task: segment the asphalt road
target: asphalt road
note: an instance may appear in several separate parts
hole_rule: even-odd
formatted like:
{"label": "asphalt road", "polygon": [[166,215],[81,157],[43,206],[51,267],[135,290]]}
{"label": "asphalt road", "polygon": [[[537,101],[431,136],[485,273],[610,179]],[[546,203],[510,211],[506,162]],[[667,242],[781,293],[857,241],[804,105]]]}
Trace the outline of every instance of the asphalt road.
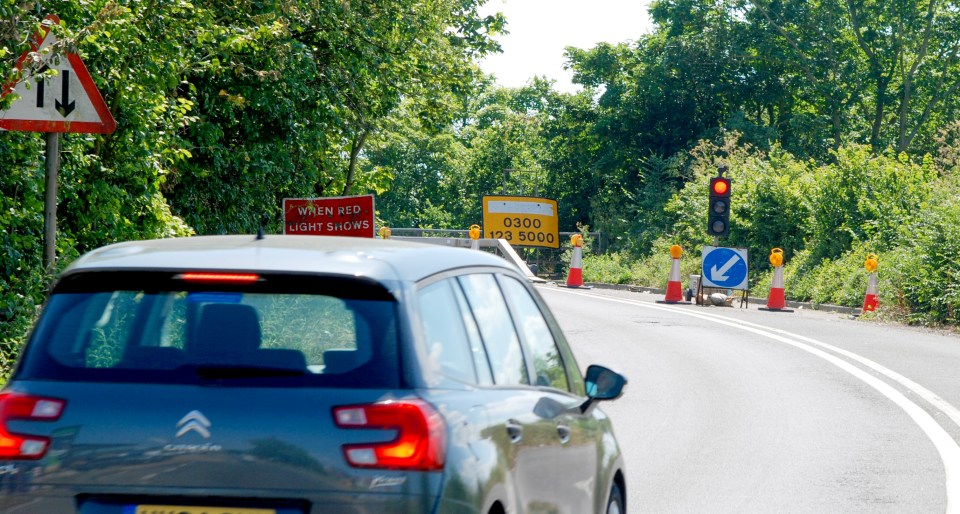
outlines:
{"label": "asphalt road", "polygon": [[850,513],[936,513],[960,510],[960,335],[851,319],[846,315],[800,310],[793,313],[771,313],[750,309],[655,304],[661,295],[542,286],[540,290],[559,320],[583,369],[590,363],[604,364],[625,374],[630,382],[625,396],[602,407],[611,417],[626,458],[629,512],[767,513],[771,512]]}

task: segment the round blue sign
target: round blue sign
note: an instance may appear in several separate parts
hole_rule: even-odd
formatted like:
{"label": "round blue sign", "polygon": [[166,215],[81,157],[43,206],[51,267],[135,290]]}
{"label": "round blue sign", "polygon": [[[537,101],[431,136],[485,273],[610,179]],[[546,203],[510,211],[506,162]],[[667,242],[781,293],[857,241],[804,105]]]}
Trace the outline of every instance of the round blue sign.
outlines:
{"label": "round blue sign", "polygon": [[733,289],[746,289],[748,272],[746,249],[716,247],[711,249],[706,248],[703,257],[703,286]]}

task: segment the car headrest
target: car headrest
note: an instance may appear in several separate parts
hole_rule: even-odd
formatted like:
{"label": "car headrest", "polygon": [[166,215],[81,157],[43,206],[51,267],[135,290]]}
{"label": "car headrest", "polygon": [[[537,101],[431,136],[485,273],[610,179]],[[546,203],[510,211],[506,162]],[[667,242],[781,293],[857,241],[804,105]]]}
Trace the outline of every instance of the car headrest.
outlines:
{"label": "car headrest", "polygon": [[256,310],[252,306],[241,304],[219,304],[213,303],[202,307],[197,328],[194,332],[190,352],[203,360],[228,361],[239,359],[244,355],[256,350],[260,347],[262,337],[260,323]]}

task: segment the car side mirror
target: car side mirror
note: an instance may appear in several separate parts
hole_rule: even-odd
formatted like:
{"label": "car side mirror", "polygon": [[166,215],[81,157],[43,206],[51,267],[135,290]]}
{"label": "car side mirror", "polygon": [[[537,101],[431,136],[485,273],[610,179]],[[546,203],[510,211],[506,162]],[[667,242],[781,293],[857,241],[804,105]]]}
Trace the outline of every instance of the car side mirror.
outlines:
{"label": "car side mirror", "polygon": [[624,388],[627,383],[627,379],[623,376],[603,366],[597,365],[590,365],[587,370],[585,381],[588,400],[580,407],[584,413],[596,401],[617,399],[623,394]]}

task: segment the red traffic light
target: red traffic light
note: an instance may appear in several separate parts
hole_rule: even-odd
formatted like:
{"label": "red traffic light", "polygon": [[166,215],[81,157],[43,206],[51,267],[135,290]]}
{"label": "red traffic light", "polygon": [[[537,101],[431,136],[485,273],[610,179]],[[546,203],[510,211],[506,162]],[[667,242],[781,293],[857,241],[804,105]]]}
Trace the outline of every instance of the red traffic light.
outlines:
{"label": "red traffic light", "polygon": [[727,195],[730,190],[730,183],[728,179],[720,178],[714,178],[711,182],[712,193],[716,195]]}
{"label": "red traffic light", "polygon": [[708,222],[708,234],[718,237],[729,235],[729,223],[731,196],[731,183],[729,178],[719,177],[710,178]]}

